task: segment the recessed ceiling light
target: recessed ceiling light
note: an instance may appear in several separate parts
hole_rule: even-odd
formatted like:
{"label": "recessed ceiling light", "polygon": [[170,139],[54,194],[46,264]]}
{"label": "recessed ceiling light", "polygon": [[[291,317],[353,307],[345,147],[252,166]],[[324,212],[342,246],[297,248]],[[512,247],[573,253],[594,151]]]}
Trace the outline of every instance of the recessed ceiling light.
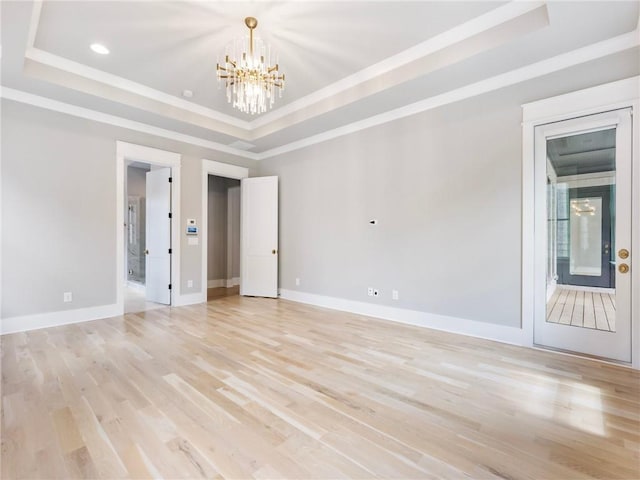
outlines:
{"label": "recessed ceiling light", "polygon": [[90,45],[91,50],[96,53],[103,55],[106,55],[110,53],[109,49],[103,45],[98,43],[94,43]]}

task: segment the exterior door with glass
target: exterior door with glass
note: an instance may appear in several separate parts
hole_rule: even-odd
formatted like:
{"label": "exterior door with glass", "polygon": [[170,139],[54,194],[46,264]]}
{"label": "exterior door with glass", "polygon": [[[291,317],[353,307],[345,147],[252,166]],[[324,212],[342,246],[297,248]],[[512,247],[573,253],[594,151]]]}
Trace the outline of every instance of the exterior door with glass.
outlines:
{"label": "exterior door with glass", "polygon": [[535,130],[535,189],[536,273],[534,343],[541,346],[582,353],[625,362],[631,362],[631,264],[632,200],[631,109],[624,109],[538,126]]}

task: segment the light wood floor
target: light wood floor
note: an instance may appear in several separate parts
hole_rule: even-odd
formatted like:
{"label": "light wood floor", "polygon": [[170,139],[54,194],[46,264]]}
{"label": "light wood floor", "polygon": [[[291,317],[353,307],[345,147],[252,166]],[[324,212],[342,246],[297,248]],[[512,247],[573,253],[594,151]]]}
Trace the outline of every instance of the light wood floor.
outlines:
{"label": "light wood floor", "polygon": [[2,478],[291,478],[435,478],[514,479],[639,478],[640,414],[640,373],[631,369],[548,352],[522,348],[306,306],[286,301],[232,296],[195,306],[159,309],[117,318],[2,336]]}
{"label": "light wood floor", "polygon": [[557,287],[554,293],[547,303],[547,321],[549,322],[594,329],[615,332],[616,307],[615,294],[586,291],[578,291]]}
{"label": "light wood floor", "polygon": [[166,305],[146,301],[145,293],[130,287],[124,288],[124,303],[125,313],[134,313],[146,311],[159,308],[164,308]]}
{"label": "light wood floor", "polygon": [[233,287],[216,287],[208,288],[207,293],[207,300],[209,301],[215,299],[229,296],[238,295],[239,293],[239,286],[235,286]]}

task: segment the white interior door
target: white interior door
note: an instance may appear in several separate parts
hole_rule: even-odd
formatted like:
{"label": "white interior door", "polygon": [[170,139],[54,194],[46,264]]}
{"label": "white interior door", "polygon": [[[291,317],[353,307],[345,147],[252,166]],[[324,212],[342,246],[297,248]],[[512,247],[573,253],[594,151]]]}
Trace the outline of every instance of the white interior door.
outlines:
{"label": "white interior door", "polygon": [[170,181],[171,173],[171,168],[159,168],[147,172],[146,177],[146,270],[145,288],[147,301],[170,305],[171,301],[170,289],[171,279],[171,220],[170,216],[171,208],[171,185]]}
{"label": "white interior door", "polygon": [[540,126],[535,129],[535,229],[536,235],[534,344],[631,363],[632,290],[631,286],[632,242],[632,145],[630,108]]}
{"label": "white interior door", "polygon": [[266,177],[246,178],[241,180],[241,244],[240,249],[241,266],[240,295],[277,298],[278,262],[278,176]]}

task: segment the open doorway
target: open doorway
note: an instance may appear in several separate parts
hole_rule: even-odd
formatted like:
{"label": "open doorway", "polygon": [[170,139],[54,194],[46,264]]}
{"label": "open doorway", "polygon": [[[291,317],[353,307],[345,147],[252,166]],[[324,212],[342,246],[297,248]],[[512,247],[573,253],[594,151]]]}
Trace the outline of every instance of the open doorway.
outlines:
{"label": "open doorway", "polygon": [[207,300],[230,296],[239,294],[240,276],[240,180],[228,178],[208,174],[207,225],[208,232],[207,239]]}
{"label": "open doorway", "polygon": [[180,280],[180,241],[178,225],[180,221],[180,171],[181,155],[163,150],[117,141],[116,181],[117,193],[116,218],[117,237],[116,250],[116,290],[118,310],[122,313],[133,313],[176,304],[180,301],[175,292]]}
{"label": "open doorway", "polygon": [[[238,186],[238,191],[241,195],[240,181],[249,177],[249,172],[248,168],[223,163],[205,159],[202,159],[201,194],[202,223],[201,227],[202,253],[201,285],[202,285],[201,301],[208,302],[210,279],[212,286],[216,284],[215,280],[222,280],[221,274],[211,269],[212,274],[210,278],[209,257],[209,215],[210,207],[209,184],[209,179],[215,177],[220,178],[226,181],[235,180]],[[232,261],[231,273],[232,271],[231,283],[240,282],[240,274],[235,275]],[[217,264],[227,265],[230,257],[232,260],[235,254],[232,251],[230,256],[227,251],[226,261],[222,262],[218,259]],[[224,281],[225,283],[223,287],[211,287],[214,288],[223,288],[226,295],[227,276],[225,268]],[[233,250],[236,246],[239,254],[241,245],[233,243],[231,247]],[[227,210],[228,212],[229,201],[227,197]],[[216,295],[214,290],[211,295]],[[227,237],[229,231],[227,228]]]}
{"label": "open doorway", "polygon": [[171,169],[137,161],[129,161],[126,170],[125,189],[126,193],[125,230],[125,264],[126,280],[124,300],[124,313],[142,312],[162,307],[171,304],[170,295],[171,273],[170,259],[171,249],[171,220],[170,216],[171,190]]}

